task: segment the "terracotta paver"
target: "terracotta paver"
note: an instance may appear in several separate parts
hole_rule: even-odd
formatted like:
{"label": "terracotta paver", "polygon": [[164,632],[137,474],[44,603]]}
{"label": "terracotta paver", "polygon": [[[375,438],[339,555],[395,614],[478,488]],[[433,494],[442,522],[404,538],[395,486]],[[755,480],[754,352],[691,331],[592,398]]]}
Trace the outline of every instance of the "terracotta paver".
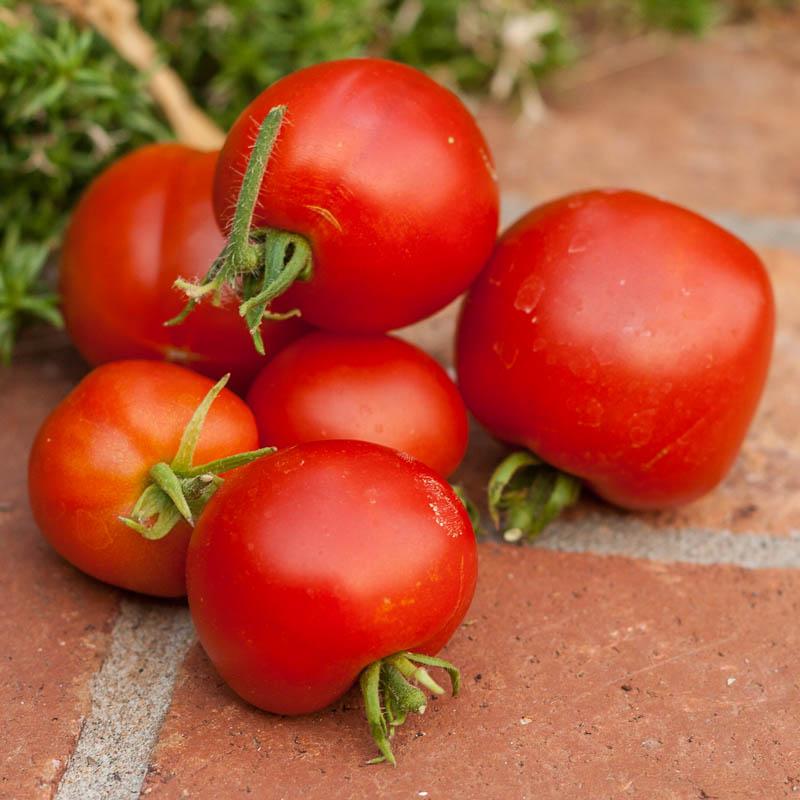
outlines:
{"label": "terracotta paver", "polygon": [[292,720],[263,714],[242,704],[222,685],[199,648],[186,660],[146,781],[145,795],[156,798],[253,796],[272,799],[301,796],[339,798],[592,798],[774,798],[791,796],[798,777],[800,706],[796,653],[799,642],[800,573],[661,564],[556,553],[488,544],[481,547],[481,574],[475,604],[445,654],[463,667],[466,687],[460,699],[440,699],[396,736],[397,769],[362,764],[373,753],[356,693],[328,711]]}
{"label": "terracotta paver", "polygon": [[109,635],[118,605],[118,593],[78,573],[54,554],[38,533],[28,510],[25,483],[28,447],[42,418],[69,389],[83,370],[74,355],[61,353],[55,355],[24,358],[10,370],[0,370],[0,454],[0,539],[2,546],[0,581],[3,608],[0,624],[0,798],[49,798],[62,775],[90,705],[90,680],[103,661],[109,645]]}
{"label": "terracotta paver", "polygon": [[[770,26],[723,28],[702,39],[670,40],[665,49],[660,40],[649,51],[640,43],[619,47],[578,66],[574,73],[562,75],[547,93],[551,111],[540,124],[510,127],[504,114],[485,109],[480,118],[498,163],[498,174],[505,191],[517,192],[539,201],[590,186],[622,186],[651,192],[699,208],[736,210],[766,216],[800,214],[800,160],[797,156],[797,131],[800,127],[800,81],[796,78],[800,56],[800,16],[786,14]],[[635,59],[630,69],[617,71],[629,55]]]}

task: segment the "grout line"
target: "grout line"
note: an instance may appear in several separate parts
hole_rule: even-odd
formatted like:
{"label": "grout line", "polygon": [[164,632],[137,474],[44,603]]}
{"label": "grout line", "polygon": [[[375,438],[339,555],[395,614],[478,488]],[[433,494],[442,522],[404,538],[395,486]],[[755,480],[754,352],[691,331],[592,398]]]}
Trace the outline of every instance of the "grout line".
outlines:
{"label": "grout line", "polygon": [[793,217],[775,217],[741,214],[737,212],[713,212],[708,215],[720,225],[754,246],[776,248],[800,252],[800,219]]}
{"label": "grout line", "polygon": [[731,565],[754,569],[778,568],[789,569],[800,569],[800,531],[793,530],[787,536],[773,536],[755,533],[737,533],[700,529],[655,529],[643,523],[627,519],[619,521],[619,527],[612,527],[607,516],[592,514],[578,521],[552,524],[536,542],[534,546],[565,552],[620,556],[653,561],[680,562],[708,565]]}
{"label": "grout line", "polygon": [[91,685],[91,711],[84,723],[75,748],[55,794],[55,800],[89,800],[138,798],[151,754],[170,703],[177,671],[194,636],[188,610],[185,606],[163,602],[124,598],[113,630],[109,653]]}

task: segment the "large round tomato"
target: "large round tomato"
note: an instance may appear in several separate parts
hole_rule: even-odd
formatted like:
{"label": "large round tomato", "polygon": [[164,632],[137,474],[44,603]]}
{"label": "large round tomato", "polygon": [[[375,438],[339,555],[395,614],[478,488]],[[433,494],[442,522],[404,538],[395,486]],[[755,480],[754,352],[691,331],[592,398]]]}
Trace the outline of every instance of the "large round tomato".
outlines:
{"label": "large round tomato", "polygon": [[255,414],[262,444],[283,447],[307,441],[330,439],[356,439],[374,442],[408,453],[445,476],[453,472],[464,456],[468,435],[466,411],[458,390],[442,368],[428,355],[410,344],[386,335],[363,336],[317,332],[303,337],[284,350],[263,369],[252,385],[246,400]]}
{"label": "large round tomato", "polygon": [[222,230],[228,231],[258,129],[270,109],[285,105],[285,116],[267,164],[252,223],[253,232],[269,229],[298,233],[308,241],[311,251],[311,277],[288,291],[287,299],[299,308],[307,322],[326,329],[351,332],[381,332],[414,322],[441,308],[467,288],[487,260],[495,240],[498,220],[498,194],[495,172],[487,144],[469,112],[455,95],[412,67],[377,59],[353,59],[324,63],[295,72],[271,85],[244,110],[231,129],[219,157],[214,189],[215,208]]}
{"label": "large round tomato", "polygon": [[[213,385],[209,379],[175,365],[142,361],[120,361],[99,367],[85,377],[46,419],[36,437],[29,460],[29,495],[34,517],[45,537],[62,556],[83,571],[99,579],[127,589],[160,596],[177,596],[185,594],[185,560],[191,527],[181,519],[163,538],[152,540],[131,529],[119,518],[129,517],[150,480],[150,471],[156,464],[172,462],[178,452],[185,427]],[[197,440],[193,464],[205,464],[257,447],[257,428],[246,403],[224,388],[211,406]],[[192,487],[184,486],[190,496]]]}
{"label": "large round tomato", "polygon": [[736,456],[761,394],[771,355],[775,312],[769,279],[760,260],[743,242],[713,223],[683,208],[633,191],[592,191],[554,201],[529,212],[503,235],[491,261],[469,293],[460,319],[457,360],[460,386],[469,409],[498,438],[525,446],[555,467],[584,479],[602,497],[627,508],[650,508],[685,503],[709,491],[725,476]]}
{"label": "large round tomato", "polygon": [[[74,211],[62,249],[60,286],[67,329],[80,352],[92,365],[127,358],[163,359],[177,362],[216,378],[231,371],[233,387],[244,389],[266,359],[256,353],[231,297],[222,308],[207,303],[181,325],[165,328],[164,322],[180,312],[184,299],[172,286],[178,276],[201,279],[224,244],[214,219],[211,201],[211,188],[217,154],[197,151],[178,144],[157,144],[140,149],[113,164],[91,184]],[[263,323],[262,333],[270,356],[301,333],[305,327],[297,320]]]}
{"label": "large round tomato", "polygon": [[345,693],[368,665],[404,650],[433,655],[445,644],[461,622],[473,596],[477,571],[475,538],[464,507],[441,477],[418,461],[376,444],[352,441],[326,441],[297,445],[236,471],[209,502],[194,532],[187,561],[187,587],[190,607],[200,641],[222,677],[244,699],[265,710],[285,714],[301,714],[323,708]]}

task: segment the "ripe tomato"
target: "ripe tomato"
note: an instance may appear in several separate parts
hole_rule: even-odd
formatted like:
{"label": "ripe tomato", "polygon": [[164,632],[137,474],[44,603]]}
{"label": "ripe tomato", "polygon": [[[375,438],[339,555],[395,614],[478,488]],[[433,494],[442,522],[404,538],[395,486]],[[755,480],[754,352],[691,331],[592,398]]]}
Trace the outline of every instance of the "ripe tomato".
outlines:
{"label": "ripe tomato", "polygon": [[247,400],[256,417],[261,441],[266,445],[284,447],[302,442],[327,439],[354,439],[374,442],[408,453],[446,477],[453,472],[464,456],[468,435],[466,411],[458,390],[442,368],[428,355],[410,344],[386,335],[362,336],[316,332],[303,337],[284,350],[263,369],[252,385]]}
{"label": "ripe tomato", "polygon": [[734,461],[761,394],[770,361],[775,311],[769,279],[760,260],[743,242],[711,222],[678,206],[632,191],[591,191],[555,200],[528,213],[503,235],[489,265],[471,290],[464,305],[458,332],[458,374],[466,404],[496,437],[529,448],[550,465],[584,479],[597,494],[620,506],[642,510],[685,503],[707,493],[725,476]]}
{"label": "ripe tomato", "polygon": [[420,462],[382,446],[357,441],[325,441],[297,445],[235,472],[205,508],[190,544],[187,565],[188,598],[199,639],[221,676],[242,698],[267,711],[284,714],[301,714],[324,708],[344,694],[367,666],[409,649],[428,656],[436,653],[457,629],[473,597],[477,570],[475,539],[465,509],[442,478]]}
{"label": "ripe tomato", "polygon": [[[228,458],[257,446],[257,426],[246,404],[225,388],[215,400],[211,380],[176,365],[143,361],[120,361],[99,367],[84,378],[43,423],[30,454],[28,484],[33,515],[46,539],[62,556],[83,571],[99,579],[127,589],[160,596],[185,595],[185,559],[191,528],[162,493],[148,487],[154,465],[171,468],[181,483],[180,489],[194,512],[216,487],[214,473],[236,465]],[[138,516],[146,535],[128,527],[120,518],[131,516],[139,498],[147,493],[148,502]],[[204,398],[213,402],[207,417],[194,412]],[[191,417],[195,426],[188,431],[189,442],[181,441]],[[174,463],[182,443],[185,465]],[[202,468],[192,468],[192,452]]]}
{"label": "ripe tomato", "polygon": [[[67,328],[79,351],[92,365],[127,358],[163,359],[178,362],[215,378],[231,371],[233,386],[243,390],[266,360],[255,352],[233,302],[221,308],[207,304],[181,326],[165,328],[164,323],[184,306],[181,294],[171,287],[178,275],[193,279],[203,277],[224,243],[215,222],[211,202],[211,188],[217,153],[203,153],[178,144],[157,144],[140,149],[115,163],[91,184],[74,211],[62,250],[60,287]],[[264,322],[263,333],[272,354],[305,330],[301,322],[293,320],[284,322]]]}
{"label": "ripe tomato", "polygon": [[[322,63],[296,72],[272,84],[246,108],[231,128],[219,158],[214,187],[214,205],[222,230],[231,231],[237,202],[260,126],[270,124],[270,111],[284,110],[286,116],[275,119],[273,151],[259,151],[253,197],[254,217],[246,210],[241,219],[254,235],[292,234],[274,266],[279,273],[299,246],[309,254],[310,264],[300,264],[305,281],[295,284],[286,296],[309,323],[333,331],[380,332],[406,325],[432,314],[466,289],[484,264],[495,241],[498,219],[498,192],[493,164],[487,145],[472,116],[455,95],[412,67],[377,59],[352,59]],[[186,286],[188,296],[198,298],[196,287]],[[250,275],[253,265],[239,272]],[[262,256],[252,255],[254,266]]]}

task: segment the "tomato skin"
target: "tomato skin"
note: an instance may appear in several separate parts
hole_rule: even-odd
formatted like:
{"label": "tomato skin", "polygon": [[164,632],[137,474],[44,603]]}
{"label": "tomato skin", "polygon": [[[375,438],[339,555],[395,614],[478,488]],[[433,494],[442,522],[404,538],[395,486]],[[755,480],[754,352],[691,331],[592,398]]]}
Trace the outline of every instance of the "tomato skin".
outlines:
{"label": "tomato skin", "polygon": [[302,442],[329,439],[353,439],[375,442],[410,454],[444,476],[451,474],[461,461],[466,450],[468,433],[466,410],[457,389],[444,370],[427,354],[410,344],[387,335],[364,336],[314,332],[294,342],[267,365],[256,378],[246,399],[254,413],[263,446],[284,447]]}
{"label": "tomato skin", "polygon": [[[29,495],[34,517],[45,538],[66,560],[95,578],[134,591],[165,597],[185,595],[185,560],[191,529],[183,520],[161,540],[147,540],[117,519],[128,515],[148,482],[148,470],[158,462],[170,462],[175,455],[186,424],[213,384],[209,379],[176,365],[147,361],[122,361],[100,366],[85,377],[45,420],[35,439],[30,456],[28,476]],[[242,400],[226,389],[215,399],[203,426],[193,463],[200,464],[257,447],[257,430],[251,413]]]}
{"label": "tomato skin", "polygon": [[[224,245],[213,215],[211,189],[217,156],[172,143],[146,146],[116,162],[93,182],[74,210],[62,250],[60,284],[67,330],[82,355],[93,365],[121,359],[142,358],[176,361],[216,379],[231,371],[231,387],[244,390],[266,359],[256,353],[233,298],[222,308],[205,302],[179,326],[165,327],[164,322],[181,312],[186,298],[171,286],[177,277],[202,278]],[[268,355],[272,355],[307,329],[296,319],[279,322],[265,322],[262,327]]]}
{"label": "tomato skin", "polygon": [[591,191],[562,198],[533,210],[503,234],[491,261],[469,293],[460,318],[457,347],[459,383],[468,407],[496,437],[529,448],[550,464],[585,479],[598,495],[622,507],[645,509],[685,503],[705,494],[723,479],[735,459],[762,392],[771,355],[774,326],[774,303],[769,278],[757,255],[736,237],[686,209],[631,191]]}
{"label": "tomato skin", "polygon": [[348,690],[364,667],[379,658],[405,649],[432,655],[444,645],[462,621],[473,596],[477,573],[476,542],[465,510],[446,483],[422,463],[373,443],[350,441],[328,441],[300,444],[242,468],[229,478],[207,506],[190,543],[187,565],[188,600],[200,641],[222,677],[245,700],[270,712],[295,715],[324,708]]}
{"label": "tomato skin", "polygon": [[342,332],[381,332],[412,323],[441,308],[467,288],[490,255],[498,226],[498,190],[488,146],[469,112],[454,95],[412,67],[378,59],[352,59],[322,63],[296,72],[272,84],[244,110],[231,129],[220,154],[214,188],[214,202],[221,229],[227,232],[257,128],[271,108],[285,103],[288,110],[266,170],[254,219],[254,228],[271,227],[301,234],[311,242],[314,266],[310,282],[296,284],[285,296],[314,326]]}

